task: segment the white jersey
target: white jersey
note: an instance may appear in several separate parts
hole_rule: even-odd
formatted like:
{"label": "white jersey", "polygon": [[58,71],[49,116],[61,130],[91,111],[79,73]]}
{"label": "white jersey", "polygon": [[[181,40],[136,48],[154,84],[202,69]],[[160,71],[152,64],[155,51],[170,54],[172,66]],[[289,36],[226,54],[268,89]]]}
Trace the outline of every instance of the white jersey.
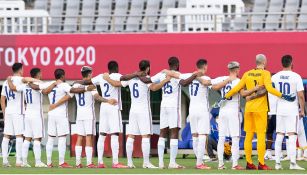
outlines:
{"label": "white jersey", "polygon": [[[161,107],[165,107],[180,108],[181,104],[181,85],[179,84],[180,80],[181,79],[171,78],[170,81],[165,84],[164,85],[162,88],[162,96]],[[166,74],[161,72],[155,75],[156,76],[151,77],[151,81],[154,83],[158,83],[166,79]]]}
{"label": "white jersey", "polygon": [[[209,91],[209,87],[202,84],[197,80],[195,78],[189,86],[190,104],[190,110],[191,108],[196,109],[203,108],[207,110],[209,113],[209,101],[208,97]],[[188,74],[181,74],[180,77],[182,79],[186,79],[192,76],[194,74],[190,73],[186,73]],[[210,77],[206,76],[202,76],[201,79],[207,80],[211,80]]]}
{"label": "white jersey", "polygon": [[[49,100],[50,104],[54,104],[56,103],[62,98],[67,95],[73,96],[70,92],[70,91],[72,87],[67,83],[63,82],[54,87],[53,89],[48,95]],[[51,111],[48,112],[48,115],[55,116],[66,116],[68,119],[68,109],[67,111],[68,102],[65,102],[65,103],[59,106]],[[40,84],[40,89],[44,89],[46,88],[53,83],[53,82],[45,84],[41,85]]]}
{"label": "white jersey", "polygon": [[38,116],[42,116],[43,111],[42,106],[42,102],[43,96],[41,92],[41,90],[33,90],[29,85],[25,84],[22,84],[15,87],[18,92],[23,92],[26,105],[25,114],[25,116],[30,117]]}
{"label": "white jersey", "polygon": [[[98,94],[97,90],[92,90],[94,91],[88,91],[83,93],[75,94],[75,97],[77,105],[77,119],[75,120],[93,120],[93,118],[95,115],[95,108],[94,110],[95,101],[94,97],[97,93]],[[79,84],[75,84],[74,83],[73,88],[83,88],[86,86]]]}
{"label": "white jersey", "polygon": [[129,85],[129,86],[131,98],[131,109],[129,109],[135,111],[139,111],[141,112],[145,110],[150,110],[150,90],[149,88],[151,84],[146,84],[142,82],[139,78],[134,78],[128,81],[122,81],[123,88]]}
{"label": "white jersey", "polygon": [[[12,114],[23,115],[24,113],[25,108],[24,107],[24,97],[23,92],[15,92],[11,90],[10,89],[7,81],[5,81],[3,85],[1,95],[6,97],[7,101],[7,105],[5,110],[5,114]],[[14,85],[17,86],[18,86],[24,83],[22,81],[23,77],[17,76],[13,76],[11,79]]]}
{"label": "white jersey", "polygon": [[272,81],[275,85],[275,88],[281,92],[281,93],[289,95],[290,94],[295,94],[296,98],[294,102],[289,102],[285,100],[281,99],[277,99],[277,115],[287,116],[292,115],[290,116],[295,115],[296,117],[299,113],[299,109],[297,93],[301,91],[304,91],[303,82],[301,76],[294,72],[290,71],[281,71],[276,74],[272,76]]}
{"label": "white jersey", "polygon": [[268,114],[271,115],[276,115],[277,105],[277,103],[278,97],[275,96],[269,93],[268,92],[269,106],[269,110]]}
{"label": "white jersey", "polygon": [[[91,80],[94,85],[100,85],[101,90],[102,94],[102,97],[106,99],[116,99],[118,103],[117,104],[115,107],[116,107],[120,110],[122,110],[121,93],[121,88],[119,87],[115,87],[110,84],[103,78],[103,74],[101,74],[95,77]],[[116,81],[120,81],[120,78],[122,75],[118,73],[112,73],[109,75],[111,79]],[[101,103],[101,108],[106,105],[107,105],[114,106],[107,103]]]}
{"label": "white jersey", "polygon": [[[222,105],[220,110],[229,109],[239,109],[240,103],[240,97],[239,93],[238,93],[234,95],[227,100],[226,100],[224,104]],[[222,98],[225,97],[225,93],[226,94],[240,82],[240,79],[238,78],[229,83],[227,85],[220,89],[220,91]],[[211,81],[212,85],[218,84],[224,81],[230,77],[228,76],[224,76],[216,78]]]}

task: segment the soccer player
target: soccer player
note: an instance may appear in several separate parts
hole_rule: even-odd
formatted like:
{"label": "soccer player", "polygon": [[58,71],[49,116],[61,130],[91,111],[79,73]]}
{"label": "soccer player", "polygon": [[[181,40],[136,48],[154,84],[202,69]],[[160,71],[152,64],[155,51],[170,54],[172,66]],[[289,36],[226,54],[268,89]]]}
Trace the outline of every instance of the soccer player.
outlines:
{"label": "soccer player", "polygon": [[[105,78],[112,86],[118,87],[122,86],[124,87],[129,86],[130,90],[131,98],[131,106],[129,116],[129,124],[127,130],[128,138],[126,143],[126,147],[127,157],[128,163],[127,164],[129,168],[135,168],[133,163],[132,158],[134,139],[136,135],[141,135],[142,137],[143,166],[143,168],[148,168],[152,169],[157,167],[151,164],[149,159],[150,153],[150,137],[152,134],[152,117],[150,103],[150,90],[155,91],[161,89],[165,83],[169,82],[170,78],[169,76],[158,84],[153,83],[147,84],[143,83],[139,78],[134,78],[128,81],[124,81],[120,82],[111,80],[107,75]],[[150,62],[147,60],[142,60],[139,64],[139,68],[141,72],[145,72],[145,75],[149,77],[150,69]]]}
{"label": "soccer player", "polygon": [[[71,168],[72,166],[65,162],[66,142],[66,137],[69,132],[67,101],[65,103],[48,112],[48,140],[46,145],[47,163],[47,167],[53,167],[52,160],[52,154],[55,137],[58,137],[58,141],[59,163],[59,167],[64,168]],[[54,73],[55,79],[58,81],[63,81],[55,87],[52,90],[48,95],[49,100],[50,104],[55,104],[60,100],[67,95],[74,96],[70,93],[83,93],[94,89],[88,87],[78,88],[72,88],[69,84],[65,83],[65,71],[62,69],[56,69]],[[41,89],[45,89],[47,85],[39,85],[38,87],[32,86],[36,90]]]}
{"label": "soccer player", "polygon": [[[44,136],[44,124],[42,104],[43,96],[42,94],[46,94],[50,91],[56,86],[58,82],[55,82],[49,86],[46,90],[42,91],[33,90],[28,84],[20,84],[16,86],[12,82],[11,78],[8,78],[8,84],[11,90],[17,92],[23,93],[24,95],[26,106],[24,122],[24,135],[25,139],[23,143],[22,150],[22,162],[23,160],[22,167],[31,167],[27,161],[28,156],[28,152],[31,141],[34,137],[33,148],[35,159],[35,167],[47,167],[41,160],[41,140]],[[40,81],[42,76],[40,68],[33,68],[30,72],[31,77]]]}
{"label": "soccer player", "polygon": [[[9,142],[12,136],[16,136],[16,166],[19,167],[22,165],[22,146],[23,142],[24,122],[24,110],[25,112],[24,103],[24,97],[23,92],[15,92],[10,89],[7,81],[5,81],[2,88],[1,97],[1,107],[3,112],[4,120],[4,134],[1,146],[2,146],[3,167],[11,167],[11,166],[8,160],[8,150]],[[34,79],[29,77],[23,77],[23,65],[20,63],[14,63],[12,67],[13,75],[11,78],[12,83],[17,86],[23,83],[33,82],[38,81]],[[7,105],[6,103],[7,100]]]}
{"label": "soccer player", "polygon": [[[98,168],[106,168],[106,167],[103,161],[104,145],[105,139],[107,134],[111,134],[111,145],[113,162],[112,164],[112,168],[129,168],[118,161],[119,148],[119,133],[122,133],[122,119],[121,112],[122,108],[121,95],[121,90],[119,87],[115,87],[111,85],[103,78],[104,74],[100,74],[90,80],[84,81],[77,81],[78,83],[83,84],[89,84],[100,85],[102,93],[102,97],[106,99],[117,99],[117,105],[113,105],[106,103],[101,103],[100,112],[99,133],[100,133],[97,144],[98,158]],[[122,75],[118,73],[119,70],[117,61],[110,61],[108,64],[108,68],[111,79],[118,81],[126,81],[139,76],[140,72],[137,72],[132,74]]]}
{"label": "soccer player", "polygon": [[[250,169],[253,170],[257,169],[262,170],[267,170],[272,169],[266,165],[264,161],[265,147],[265,136],[267,125],[267,118],[268,106],[267,95],[248,101],[245,106],[244,125],[244,130],[246,131],[246,135],[244,145],[245,152],[247,163],[246,169]],[[245,72],[240,82],[225,95],[225,98],[228,99],[245,87],[248,90],[252,89],[257,86],[265,86],[266,90],[270,93],[274,95],[282,98],[289,101],[294,101],[295,97],[281,93],[272,87],[271,75],[269,71],[265,70],[267,63],[266,57],[262,54],[256,55],[256,63],[257,67],[249,71]],[[253,164],[252,157],[252,142],[255,132],[257,135],[257,143],[258,159],[259,163],[258,168]]]}
{"label": "soccer player", "polygon": [[[184,80],[182,79],[178,79],[173,75],[179,73],[179,61],[177,57],[171,57],[168,59],[169,69],[167,74],[174,77],[162,87],[162,97],[160,113],[160,136],[158,142],[159,167],[160,168],[164,168],[164,158],[165,143],[168,131],[170,128],[170,162],[168,168],[173,169],[180,169],[185,167],[180,165],[176,163],[176,158],[178,150],[178,139],[179,131],[181,127],[181,86],[186,86],[192,82],[197,76],[200,76],[201,72],[194,73],[188,78]],[[160,72],[154,76],[149,79],[145,77],[139,78],[145,83],[158,83],[166,79],[166,74],[165,72]]]}
{"label": "soccer player", "polygon": [[283,70],[273,75],[272,80],[277,88],[281,93],[288,94],[294,94],[298,97],[294,102],[290,102],[282,99],[278,99],[277,104],[276,130],[275,153],[275,161],[276,159],[275,169],[278,170],[282,169],[280,161],[280,157],[282,149],[282,142],[286,133],[289,138],[289,147],[287,148],[289,152],[290,164],[290,169],[299,170],[305,170],[296,163],[296,152],[297,130],[299,117],[305,117],[304,109],[305,105],[304,92],[303,81],[300,75],[292,71],[293,64],[291,55],[286,55],[282,57],[281,61],[283,68]]}
{"label": "soccer player", "polygon": [[[238,164],[239,154],[239,145],[241,128],[241,124],[239,116],[240,100],[240,95],[236,94],[227,100],[220,108],[218,126],[219,133],[219,137],[217,149],[219,162],[218,169],[226,169],[224,162],[224,145],[226,137],[230,135],[232,140],[232,145],[231,149],[232,157],[232,169],[236,170],[240,170],[245,169]],[[229,63],[227,67],[229,71],[229,76],[225,76],[219,77],[211,81],[213,90],[218,90],[221,92],[221,96],[224,97],[226,93],[238,84],[240,80],[238,77],[240,68],[239,62],[234,61]]]}

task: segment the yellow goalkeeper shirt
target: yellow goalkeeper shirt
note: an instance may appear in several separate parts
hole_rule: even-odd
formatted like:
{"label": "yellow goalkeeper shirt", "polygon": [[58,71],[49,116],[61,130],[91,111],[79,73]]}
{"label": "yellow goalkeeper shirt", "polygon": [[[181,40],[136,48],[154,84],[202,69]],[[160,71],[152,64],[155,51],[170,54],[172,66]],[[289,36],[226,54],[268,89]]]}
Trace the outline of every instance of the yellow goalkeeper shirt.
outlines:
{"label": "yellow goalkeeper shirt", "polygon": [[[261,69],[253,69],[246,72],[245,72],[242,78],[238,84],[225,95],[225,98],[228,98],[239,92],[242,88],[246,87],[247,91],[253,89],[256,85],[260,86],[264,85],[267,91],[272,94],[276,96],[281,97],[282,96],[281,92],[278,91],[272,86],[271,75],[269,71]],[[267,94],[263,96],[247,102],[246,101],[245,112],[265,112],[269,110],[268,103],[268,99]]]}

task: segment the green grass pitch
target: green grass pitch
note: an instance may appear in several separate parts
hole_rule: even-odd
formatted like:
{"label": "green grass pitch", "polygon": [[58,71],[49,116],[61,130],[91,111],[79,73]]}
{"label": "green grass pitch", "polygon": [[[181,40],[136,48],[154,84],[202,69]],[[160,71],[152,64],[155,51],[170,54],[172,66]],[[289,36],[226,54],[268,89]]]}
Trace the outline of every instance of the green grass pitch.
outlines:
{"label": "green grass pitch", "polygon": [[[14,166],[7,168],[0,167],[0,174],[307,174],[307,170],[305,171],[297,171],[289,170],[289,162],[287,161],[282,162],[284,170],[278,171],[274,170],[270,171],[249,171],[245,170],[243,171],[239,171],[231,170],[231,162],[226,162],[226,167],[229,169],[223,170],[217,170],[217,162],[210,162],[206,163],[214,169],[210,170],[198,170],[194,169],[195,163],[194,155],[184,159],[180,157],[182,156],[178,154],[177,162],[182,165],[186,166],[186,169],[177,170],[169,169],[142,169],[142,159],[138,158],[134,158],[134,163],[137,168],[135,169],[114,169],[110,168],[112,160],[111,158],[104,158],[104,162],[109,167],[105,169],[90,169],[86,168],[78,169],[74,168],[68,169],[63,169],[55,167],[53,168],[15,168]],[[69,157],[69,152],[66,152],[66,160],[70,165],[75,165],[75,157]],[[34,160],[33,153],[29,151],[29,157],[28,161],[31,166],[34,166]],[[54,165],[58,164],[57,157],[57,151],[54,151],[53,154]],[[158,157],[152,157],[151,161],[154,165],[158,165]],[[307,162],[301,161],[297,163],[306,169],[307,169]],[[266,161],[267,164],[273,168],[274,166],[274,161]],[[15,161],[14,156],[9,158],[11,164],[14,165]],[[245,166],[245,161],[246,160],[242,159],[239,161],[240,165]],[[120,158],[120,163],[126,163],[126,158]],[[46,159],[44,151],[42,154],[42,160],[45,162]],[[165,163],[167,164],[169,160],[167,154],[165,157]],[[82,158],[83,166],[85,163],[85,158]],[[94,158],[94,163],[97,164],[97,158]]]}

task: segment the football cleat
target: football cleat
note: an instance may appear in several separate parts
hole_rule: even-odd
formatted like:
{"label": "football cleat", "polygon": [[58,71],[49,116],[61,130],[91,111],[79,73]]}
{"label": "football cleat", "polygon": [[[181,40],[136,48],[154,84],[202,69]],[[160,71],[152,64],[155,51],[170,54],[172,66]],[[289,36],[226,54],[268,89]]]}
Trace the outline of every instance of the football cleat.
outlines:
{"label": "football cleat", "polygon": [[116,163],[118,164],[114,164],[113,163],[112,168],[124,169],[129,168],[129,167],[120,163]]}
{"label": "football cleat", "polygon": [[52,163],[48,164],[47,165],[48,168],[53,168],[54,167]]}
{"label": "football cleat", "polygon": [[77,166],[76,164],[76,168],[83,168],[83,165],[82,164],[78,164]]}
{"label": "football cleat", "polygon": [[290,170],[306,170],[298,165],[299,164],[294,163],[290,163]]}
{"label": "football cleat", "polygon": [[232,166],[232,170],[245,170],[244,167],[240,166],[241,165],[237,165],[233,167]]}
{"label": "football cleat", "polygon": [[258,170],[272,170],[270,167],[265,164],[262,165],[260,162],[258,165]]}
{"label": "football cleat", "polygon": [[2,166],[7,168],[12,166],[10,164],[8,161],[7,163],[3,163],[3,165]]}
{"label": "football cleat", "polygon": [[134,164],[128,164],[128,166],[127,164],[128,168],[132,169],[136,168]]}
{"label": "football cleat", "polygon": [[59,168],[74,168],[72,166],[65,162],[63,164],[59,165]]}
{"label": "football cleat", "polygon": [[32,166],[27,163],[23,163],[21,166],[21,167],[26,168],[32,168],[30,167]]}
{"label": "football cleat", "polygon": [[275,166],[275,170],[282,170],[283,169],[281,164],[280,163],[276,163]]}
{"label": "football cleat", "polygon": [[201,165],[198,165],[194,168],[198,169],[205,170],[209,170],[212,168],[204,164],[199,164]]}
{"label": "football cleat", "polygon": [[44,168],[49,167],[47,165],[42,162],[35,164],[35,167],[40,168]]}
{"label": "football cleat", "polygon": [[247,170],[257,170],[258,169],[256,165],[248,163],[247,162],[246,169]]}
{"label": "football cleat", "polygon": [[168,169],[184,169],[185,167],[180,165],[176,163],[170,163],[168,167]]}
{"label": "football cleat", "polygon": [[90,164],[89,164],[85,167],[90,168],[96,168],[98,167],[94,164],[92,163]]}
{"label": "football cleat", "polygon": [[97,167],[98,168],[106,168],[105,164],[101,163],[99,163]]}
{"label": "football cleat", "polygon": [[146,169],[155,169],[159,168],[150,163],[145,163],[147,164],[143,164],[143,168]]}
{"label": "football cleat", "polygon": [[220,166],[219,164],[218,169],[221,170],[227,169],[225,165],[223,164],[221,165]]}

